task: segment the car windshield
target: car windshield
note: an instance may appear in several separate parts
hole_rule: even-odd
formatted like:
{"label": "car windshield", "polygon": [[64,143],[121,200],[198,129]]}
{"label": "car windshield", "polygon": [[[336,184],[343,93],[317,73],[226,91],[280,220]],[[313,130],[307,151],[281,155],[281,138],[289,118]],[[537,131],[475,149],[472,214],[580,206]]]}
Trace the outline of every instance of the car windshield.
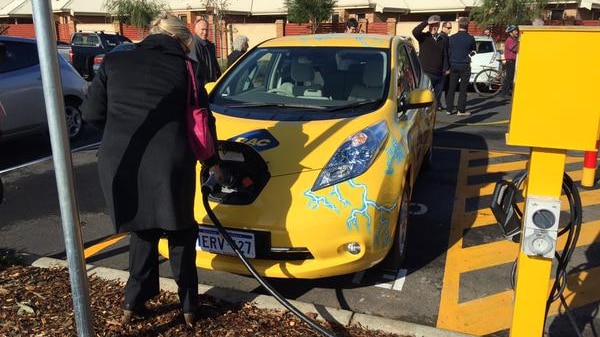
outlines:
{"label": "car windshield", "polygon": [[[302,119],[312,119],[333,118],[332,114],[350,114],[363,113],[382,104],[387,95],[389,66],[389,57],[386,50],[373,48],[309,47],[256,48],[252,51],[228,73],[211,94],[212,109],[227,114],[242,114],[248,117],[262,118],[256,114],[266,112],[273,119],[281,119],[273,114],[286,114],[288,119],[292,115],[303,115]],[[322,115],[329,113],[329,118]]]}

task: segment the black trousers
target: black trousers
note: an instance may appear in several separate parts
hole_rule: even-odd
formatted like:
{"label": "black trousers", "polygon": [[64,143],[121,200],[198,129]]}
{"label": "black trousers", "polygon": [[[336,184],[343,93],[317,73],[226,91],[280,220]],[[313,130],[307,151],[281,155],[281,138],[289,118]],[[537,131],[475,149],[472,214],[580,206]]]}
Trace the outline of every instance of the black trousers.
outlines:
{"label": "black trousers", "polygon": [[516,63],[516,60],[506,60],[505,64],[506,70],[506,76],[502,87],[501,94],[504,95],[511,95],[512,93],[514,79]]}
{"label": "black trousers", "polygon": [[468,87],[471,70],[470,65],[451,65],[449,77],[449,85],[447,94],[446,99],[447,110],[452,112],[454,105],[454,100],[456,88],[460,80],[458,103],[457,107],[459,112],[465,112],[466,110],[467,89]]}
{"label": "black trousers", "polygon": [[195,226],[189,229],[176,231],[165,231],[161,229],[155,229],[131,232],[129,255],[129,267],[130,275],[124,290],[125,294],[124,304],[134,306],[141,305],[159,293],[158,242],[162,234],[166,233],[169,244],[169,256],[171,270],[175,281],[178,286],[178,295],[184,313],[196,310],[198,299],[198,277],[195,263],[196,257],[195,245],[199,228]]}

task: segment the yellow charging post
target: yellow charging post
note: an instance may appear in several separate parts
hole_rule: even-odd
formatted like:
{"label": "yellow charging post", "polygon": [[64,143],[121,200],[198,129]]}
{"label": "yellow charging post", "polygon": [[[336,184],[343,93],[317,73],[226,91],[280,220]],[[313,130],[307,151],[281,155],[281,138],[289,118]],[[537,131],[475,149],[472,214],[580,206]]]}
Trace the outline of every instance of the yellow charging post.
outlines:
{"label": "yellow charging post", "polygon": [[520,248],[517,265],[517,276],[510,337],[535,337],[543,335],[546,303],[549,295],[552,260],[554,255],[560,211],[560,199],[566,154],[567,150],[594,151],[599,130],[600,106],[597,102],[598,89],[597,81],[600,76],[598,57],[600,53],[600,27],[570,27],[526,26],[519,27],[521,31],[509,130],[506,144],[531,147],[526,188]]}

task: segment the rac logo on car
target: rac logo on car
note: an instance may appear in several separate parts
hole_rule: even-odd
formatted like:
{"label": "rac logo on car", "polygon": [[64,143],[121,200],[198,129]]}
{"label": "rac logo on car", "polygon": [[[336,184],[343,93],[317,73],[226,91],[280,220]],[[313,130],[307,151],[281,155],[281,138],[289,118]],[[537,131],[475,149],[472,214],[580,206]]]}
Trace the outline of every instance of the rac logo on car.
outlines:
{"label": "rac logo on car", "polygon": [[246,144],[252,147],[257,151],[262,151],[273,148],[279,145],[279,142],[265,129],[260,129],[258,130],[254,130],[228,139],[228,141],[232,141]]}

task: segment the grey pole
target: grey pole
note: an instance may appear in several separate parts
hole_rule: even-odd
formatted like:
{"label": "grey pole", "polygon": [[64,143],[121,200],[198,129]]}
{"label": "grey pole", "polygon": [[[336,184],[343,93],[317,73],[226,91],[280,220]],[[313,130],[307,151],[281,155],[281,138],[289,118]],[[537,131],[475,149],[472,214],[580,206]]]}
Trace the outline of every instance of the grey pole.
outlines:
{"label": "grey pole", "polygon": [[32,0],[33,15],[44,94],[55,171],[61,215],[72,293],[75,322],[78,336],[83,337],[94,336],[90,305],[88,282],[85,265],[82,236],[73,180],[72,161],[67,134],[63,96],[59,72],[54,21],[49,0]]}

